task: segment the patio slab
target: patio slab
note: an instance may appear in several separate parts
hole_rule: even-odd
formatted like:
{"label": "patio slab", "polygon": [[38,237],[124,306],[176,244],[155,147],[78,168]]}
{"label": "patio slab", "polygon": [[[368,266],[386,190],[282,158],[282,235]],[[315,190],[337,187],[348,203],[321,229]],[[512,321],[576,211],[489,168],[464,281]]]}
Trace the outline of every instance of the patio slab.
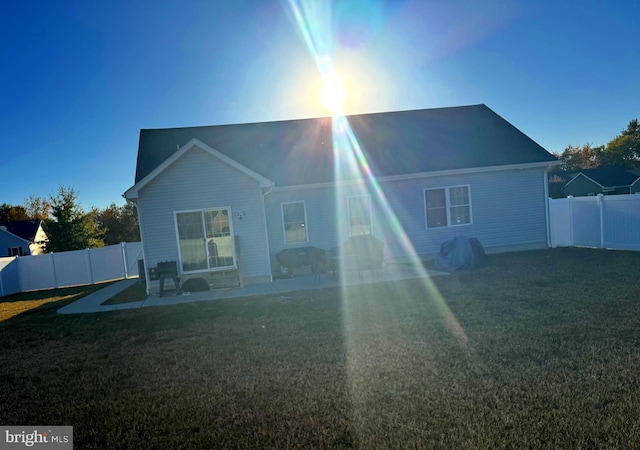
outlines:
{"label": "patio slab", "polygon": [[306,275],[283,279],[277,279],[270,283],[264,283],[247,285],[241,288],[220,289],[193,293],[185,292],[180,295],[165,295],[161,297],[156,294],[150,296],[144,301],[110,305],[101,305],[107,300],[138,281],[134,280],[124,280],[87,296],[57,311],[62,314],[103,312],[117,310],[156,306],[160,306],[225,299],[278,294],[303,290],[374,283],[424,277],[425,275],[432,276],[448,275],[447,273],[433,270],[426,270],[403,264],[389,264],[377,271],[366,270],[359,274],[355,272],[349,273],[342,279],[338,280],[327,276],[317,278],[313,275]]}

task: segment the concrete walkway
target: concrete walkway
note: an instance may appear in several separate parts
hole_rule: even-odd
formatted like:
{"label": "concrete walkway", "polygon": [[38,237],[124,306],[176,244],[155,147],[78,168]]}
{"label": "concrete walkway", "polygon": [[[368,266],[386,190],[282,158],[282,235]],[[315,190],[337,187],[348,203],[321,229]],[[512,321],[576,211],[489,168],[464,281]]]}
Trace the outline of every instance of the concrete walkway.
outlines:
{"label": "concrete walkway", "polygon": [[105,302],[117,294],[126,289],[134,284],[140,281],[136,278],[132,279],[126,279],[112,284],[102,289],[96,291],[64,307],[60,308],[57,312],[61,314],[88,313],[109,311],[121,309],[140,308],[144,302],[135,302],[112,305],[101,305]]}
{"label": "concrete walkway", "polygon": [[91,294],[58,310],[60,314],[91,313],[155,306],[162,306],[195,302],[255,296],[279,294],[303,290],[315,289],[392,281],[424,277],[426,272],[428,276],[435,276],[446,275],[446,273],[432,270],[416,269],[409,265],[397,264],[388,264],[378,271],[364,271],[360,276],[356,273],[351,273],[341,280],[336,280],[326,276],[317,279],[312,275],[304,275],[291,278],[275,280],[271,283],[250,284],[241,288],[220,289],[202,292],[185,292],[181,295],[167,295],[160,297],[156,294],[150,296],[144,301],[134,302],[112,305],[101,305],[107,300],[137,282],[137,279],[123,280]]}

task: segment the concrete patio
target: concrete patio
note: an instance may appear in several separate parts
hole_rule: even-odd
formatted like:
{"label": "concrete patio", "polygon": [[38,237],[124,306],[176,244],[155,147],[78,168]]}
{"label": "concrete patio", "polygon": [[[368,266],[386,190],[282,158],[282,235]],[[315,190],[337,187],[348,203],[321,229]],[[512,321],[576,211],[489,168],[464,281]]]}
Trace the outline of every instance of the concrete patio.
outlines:
{"label": "concrete patio", "polygon": [[109,299],[139,281],[135,279],[123,280],[80,299],[58,310],[59,314],[91,313],[156,306],[161,306],[224,299],[278,294],[303,290],[384,282],[424,277],[446,275],[446,272],[416,268],[408,264],[388,264],[378,271],[366,270],[359,274],[355,272],[349,273],[343,278],[338,280],[325,275],[318,279],[313,275],[304,275],[283,279],[277,279],[270,283],[251,284],[240,288],[219,289],[201,292],[185,292],[180,295],[173,293],[166,294],[162,297],[156,294],[150,296],[144,301],[126,303],[111,305],[102,305]]}

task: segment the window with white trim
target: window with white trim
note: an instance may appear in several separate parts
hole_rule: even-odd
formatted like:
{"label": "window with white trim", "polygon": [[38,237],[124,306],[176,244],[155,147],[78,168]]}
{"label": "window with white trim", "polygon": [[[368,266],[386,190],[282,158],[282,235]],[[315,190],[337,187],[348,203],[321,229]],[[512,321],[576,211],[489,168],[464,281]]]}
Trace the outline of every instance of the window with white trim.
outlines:
{"label": "window with white trim", "polygon": [[470,190],[468,185],[465,186],[456,186],[424,190],[425,200],[426,228],[432,228],[454,226],[472,224]]}
{"label": "window with white trim", "polygon": [[372,222],[370,198],[369,196],[355,196],[348,198],[348,207],[349,231],[351,236],[360,235],[372,234]]}
{"label": "window with white trim", "polygon": [[306,221],[306,210],[305,203],[301,201],[297,202],[290,202],[281,204],[284,232],[285,244],[307,242],[308,240]]}

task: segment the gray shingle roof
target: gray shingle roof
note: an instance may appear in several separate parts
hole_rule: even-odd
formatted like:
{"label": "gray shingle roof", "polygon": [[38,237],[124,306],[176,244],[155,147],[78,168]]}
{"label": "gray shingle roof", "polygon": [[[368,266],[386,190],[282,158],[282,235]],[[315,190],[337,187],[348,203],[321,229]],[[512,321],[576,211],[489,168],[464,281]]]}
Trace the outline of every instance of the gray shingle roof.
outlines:
{"label": "gray shingle roof", "polygon": [[610,167],[605,166],[596,168],[581,170],[575,174],[582,173],[605,188],[608,187],[623,187],[632,185],[639,177],[639,176],[622,167],[612,166]]}
{"label": "gray shingle roof", "polygon": [[[449,170],[556,161],[555,157],[489,108],[483,104],[468,106],[366,114],[346,116],[374,174],[378,177]],[[287,186],[335,181],[331,117],[270,122],[166,129],[141,129],[135,183],[140,181],[191,139],[196,138],[257,173],[275,182],[277,186]]]}
{"label": "gray shingle roof", "polygon": [[32,220],[24,220],[8,222],[4,222],[0,223],[0,226],[5,227],[7,231],[25,240],[32,242],[34,241],[36,234],[43,221],[39,219]]}

